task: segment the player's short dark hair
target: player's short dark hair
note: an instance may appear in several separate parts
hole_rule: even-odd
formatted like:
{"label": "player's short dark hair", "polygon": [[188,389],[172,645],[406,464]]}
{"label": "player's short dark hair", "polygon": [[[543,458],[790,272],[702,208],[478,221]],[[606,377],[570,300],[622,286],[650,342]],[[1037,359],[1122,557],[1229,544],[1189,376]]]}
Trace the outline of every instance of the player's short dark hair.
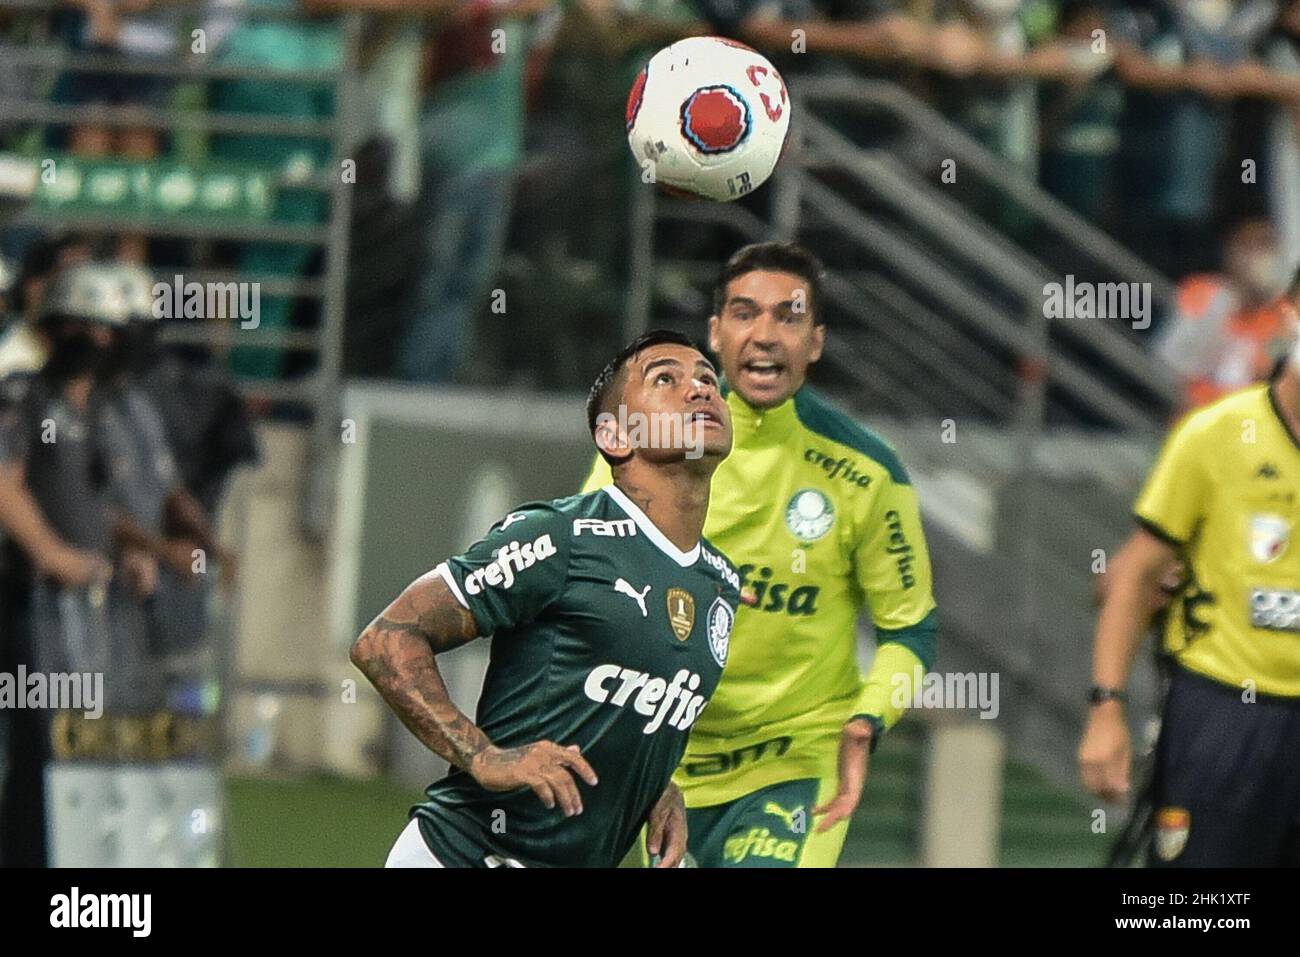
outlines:
{"label": "player's short dark hair", "polygon": [[[703,354],[701,347],[689,337],[673,330],[657,329],[645,333],[635,338],[605,365],[593,383],[586,402],[586,411],[589,429],[594,438],[599,418],[603,412],[609,411],[608,406],[625,369],[628,361],[647,348],[663,344],[673,344],[685,346]],[[616,464],[614,460],[597,447],[601,454],[611,465]]]}
{"label": "player's short dark hair", "polygon": [[819,308],[826,269],[818,258],[800,245],[790,242],[764,242],[745,246],[736,252],[722,267],[713,290],[713,307],[715,315],[720,315],[725,304],[727,287],[732,280],[754,271],[773,271],[789,273],[798,276],[806,282],[810,296],[808,307],[817,325],[825,325],[825,319]]}

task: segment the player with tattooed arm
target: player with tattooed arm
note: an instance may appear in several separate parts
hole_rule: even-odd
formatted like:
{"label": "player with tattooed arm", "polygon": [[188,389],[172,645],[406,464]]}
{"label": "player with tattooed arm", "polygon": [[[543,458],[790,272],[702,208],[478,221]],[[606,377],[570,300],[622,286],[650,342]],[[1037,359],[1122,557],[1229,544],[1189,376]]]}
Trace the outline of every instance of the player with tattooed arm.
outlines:
{"label": "player with tattooed arm", "polygon": [[[616,866],[647,825],[647,849],[665,868],[680,864],[686,848],[685,803],[671,776],[685,752],[688,733],[721,677],[739,599],[739,574],[702,536],[713,471],[731,449],[731,421],[714,368],[688,338],[658,331],[638,338],[609,363],[593,385],[587,404],[588,423],[599,451],[612,466],[613,482],[591,493],[521,506],[494,525],[480,541],[416,580],[363,631],[350,655],[413,734],[453,766],[446,778],[431,785],[387,859],[394,867]],[[438,671],[437,654],[483,636],[493,636],[490,661],[474,722],[456,708]],[[644,422],[678,425],[650,432],[669,441],[644,442]]]}

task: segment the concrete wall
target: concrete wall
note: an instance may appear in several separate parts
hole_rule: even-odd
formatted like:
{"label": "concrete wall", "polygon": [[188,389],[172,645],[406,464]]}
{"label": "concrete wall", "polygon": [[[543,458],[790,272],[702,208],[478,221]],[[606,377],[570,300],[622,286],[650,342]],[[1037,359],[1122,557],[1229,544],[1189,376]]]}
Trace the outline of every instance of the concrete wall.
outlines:
{"label": "concrete wall", "polygon": [[[263,459],[258,467],[242,471],[233,481],[221,519],[222,540],[239,551],[240,569],[238,596],[230,609],[230,677],[234,680],[226,687],[231,769],[273,768],[302,769],[321,767],[325,750],[323,730],[323,703],[338,697],[340,671],[351,670],[346,660],[338,662],[327,639],[327,545],[305,539],[298,519],[306,477],[308,431],[292,425],[264,424],[258,429]],[[270,735],[273,751],[263,760],[267,742],[256,737],[259,730]]]}

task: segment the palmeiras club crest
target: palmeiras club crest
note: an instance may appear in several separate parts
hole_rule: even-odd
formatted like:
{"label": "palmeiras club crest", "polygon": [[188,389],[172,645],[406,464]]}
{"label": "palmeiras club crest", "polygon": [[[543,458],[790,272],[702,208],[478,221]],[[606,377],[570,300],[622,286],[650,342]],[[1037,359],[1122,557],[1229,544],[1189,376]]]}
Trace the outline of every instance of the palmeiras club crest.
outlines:
{"label": "palmeiras club crest", "polygon": [[720,597],[715,599],[710,607],[707,619],[707,629],[709,648],[715,660],[720,667],[725,667],[729,648],[729,638],[735,619],[735,611]]}

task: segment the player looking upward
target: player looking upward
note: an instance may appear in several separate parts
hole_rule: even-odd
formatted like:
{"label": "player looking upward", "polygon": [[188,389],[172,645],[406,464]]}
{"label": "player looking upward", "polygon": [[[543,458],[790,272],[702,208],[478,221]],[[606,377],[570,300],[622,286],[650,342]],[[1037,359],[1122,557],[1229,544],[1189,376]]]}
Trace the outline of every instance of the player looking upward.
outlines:
{"label": "player looking upward", "polygon": [[[807,369],[822,356],[826,324],[819,310],[822,266],[796,244],[764,243],[743,248],[726,263],[716,285],[708,341],[721,362],[735,434],[734,449],[716,472],[705,531],[742,570],[742,598],[730,662],[709,708],[696,724],[676,780],[684,791],[690,825],[690,851],[700,866],[834,866],[868,774],[869,752],[905,710],[897,703],[934,658],[936,620],[929,560],[914,491],[894,450],[805,385]],[[856,623],[865,605],[875,625],[878,649],[865,681],[857,665]],[[607,482],[607,467],[598,460],[586,488]]]}
{"label": "player looking upward", "polygon": [[[415,581],[366,628],[354,645],[351,656],[415,736],[453,765],[448,777],[431,785],[389,856],[389,866],[616,866],[648,821],[648,849],[666,868],[682,861],[686,837],[682,797],[670,778],[683,753],[689,729],[710,697],[725,664],[739,595],[739,573],[701,536],[713,472],[731,448],[731,426],[713,366],[687,339],[674,333],[652,333],[637,339],[608,364],[591,389],[587,416],[598,450],[613,464],[614,482],[592,493],[521,506],[492,527],[483,539]],[[456,709],[438,672],[437,654],[487,634],[494,640],[475,722]],[[650,417],[679,421],[684,442],[639,445],[622,425]]]}
{"label": "player looking upward", "polygon": [[[1290,540],[1300,518],[1300,333],[1271,381],[1242,389],[1188,415],[1170,433],[1134,509],[1138,527],[1115,558],[1096,630],[1090,716],[1078,755],[1083,779],[1090,792],[1115,802],[1129,790],[1131,741],[1123,710],[1124,693],[1134,657],[1151,620],[1162,575],[1180,560],[1186,577],[1167,614],[1162,647],[1175,663],[1164,706],[1153,781],[1155,813],[1151,862],[1157,866],[1300,866],[1300,548]],[[1293,329],[1300,332],[1300,272],[1286,294],[1285,310]]]}

